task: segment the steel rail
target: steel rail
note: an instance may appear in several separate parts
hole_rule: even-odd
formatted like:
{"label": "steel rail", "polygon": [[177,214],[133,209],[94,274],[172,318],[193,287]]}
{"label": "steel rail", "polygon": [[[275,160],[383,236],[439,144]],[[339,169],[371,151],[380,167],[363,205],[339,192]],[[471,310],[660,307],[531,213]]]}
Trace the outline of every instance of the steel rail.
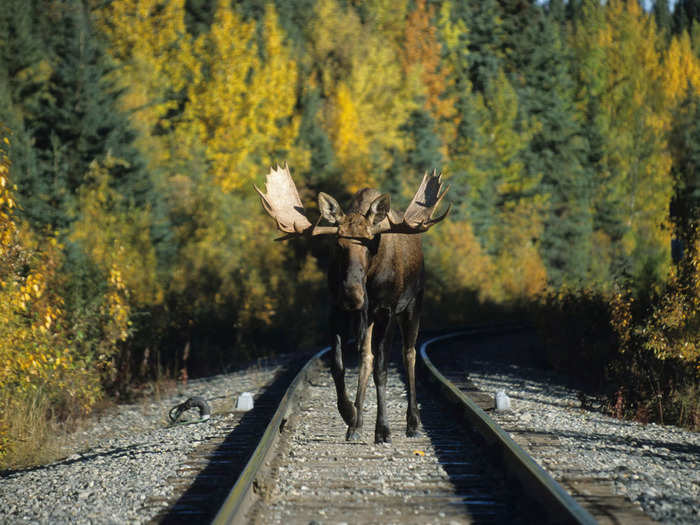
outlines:
{"label": "steel rail", "polygon": [[[483,327],[446,334],[430,338],[419,347],[421,359],[417,362],[429,380],[436,383],[443,397],[458,409],[472,428],[480,435],[485,443],[502,459],[504,467],[516,478],[527,495],[541,503],[548,513],[548,521],[554,523],[597,524],[596,520],[584,509],[520,447],[481,409],[438,371],[427,355],[427,349],[430,345],[443,340],[471,335],[484,335],[521,330],[522,326],[511,325],[495,327]],[[327,347],[317,353],[303,366],[289,386],[257,446],[213,521],[217,525],[244,523],[245,513],[253,502],[256,480],[264,464],[269,458],[284,423],[300,397],[301,387],[308,377],[312,369],[331,348]]]}
{"label": "steel rail", "polygon": [[326,347],[314,355],[297,374],[286,391],[280,403],[257,446],[223,504],[220,508],[212,523],[218,525],[243,523],[245,512],[252,501],[256,478],[269,455],[285,421],[297,401],[302,385],[307,378],[312,368],[331,347]]}
{"label": "steel rail", "polygon": [[[502,460],[504,467],[519,481],[522,488],[530,497],[537,500],[548,513],[548,521],[554,523],[573,523],[585,525],[597,524],[597,520],[574,500],[572,496],[567,492],[491,418],[467,396],[437,370],[427,355],[427,350],[430,345],[447,339],[473,335],[486,335],[490,333],[503,333],[495,328],[483,328],[467,331],[461,331],[434,337],[424,342],[420,347],[421,364],[428,379],[437,384],[439,390],[443,397],[457,408],[469,424]],[[509,331],[518,328],[513,326]]]}

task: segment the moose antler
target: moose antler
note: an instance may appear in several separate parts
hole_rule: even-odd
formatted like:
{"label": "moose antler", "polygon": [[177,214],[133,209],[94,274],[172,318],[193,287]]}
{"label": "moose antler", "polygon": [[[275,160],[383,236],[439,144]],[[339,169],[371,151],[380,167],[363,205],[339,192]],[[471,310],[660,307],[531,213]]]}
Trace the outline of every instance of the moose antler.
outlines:
{"label": "moose antler", "polygon": [[266,195],[254,184],[255,189],[261,198],[262,205],[269,215],[276,221],[278,229],[287,234],[276,240],[283,240],[302,235],[310,231],[311,235],[335,234],[338,230],[338,226],[330,227],[318,226],[318,222],[313,226],[304,214],[304,209],[295,185],[292,179],[286,161],[283,167],[271,168],[266,177]]}
{"label": "moose antler", "polygon": [[373,233],[419,233],[427,231],[430,227],[444,219],[450,211],[451,203],[443,214],[436,218],[431,218],[447,192],[449,187],[442,191],[442,173],[438,174],[434,169],[432,174],[426,173],[414,197],[404,213],[403,218],[400,222],[393,221],[390,215],[374,227]]}

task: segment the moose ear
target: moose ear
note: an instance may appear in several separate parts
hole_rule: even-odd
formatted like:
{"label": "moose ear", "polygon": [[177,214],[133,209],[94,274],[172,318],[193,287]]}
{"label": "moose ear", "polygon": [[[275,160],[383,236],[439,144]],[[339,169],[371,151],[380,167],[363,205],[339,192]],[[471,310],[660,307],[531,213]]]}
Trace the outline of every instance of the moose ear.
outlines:
{"label": "moose ear", "polygon": [[331,196],[323,192],[319,192],[318,199],[319,209],[323,218],[331,224],[336,224],[340,222],[344,216],[344,214],[338,202]]}
{"label": "moose ear", "polygon": [[386,193],[376,198],[370,205],[369,209],[366,214],[366,217],[371,224],[375,225],[383,221],[387,216],[390,210],[391,205],[390,202],[390,195]]}

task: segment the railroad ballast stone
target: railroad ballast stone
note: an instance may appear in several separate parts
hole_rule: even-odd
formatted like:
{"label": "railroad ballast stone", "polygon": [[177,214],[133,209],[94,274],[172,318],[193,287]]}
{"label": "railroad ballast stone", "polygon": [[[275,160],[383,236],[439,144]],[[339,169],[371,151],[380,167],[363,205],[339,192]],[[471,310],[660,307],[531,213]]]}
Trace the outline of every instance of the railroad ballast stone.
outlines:
{"label": "railroad ballast stone", "polygon": [[[531,338],[525,338],[520,334],[505,335],[473,342],[463,339],[440,351],[460,356],[461,364],[450,374],[456,383],[461,376],[484,392],[505,391],[512,399],[512,409],[504,412],[492,411],[490,416],[568,490],[592,481],[609,486],[610,493],[628,499],[654,520],[664,523],[683,525],[697,525],[700,521],[700,433],[669,426],[616,419],[594,409],[581,391],[568,386],[565,378],[553,372],[527,366]],[[511,353],[522,357],[509,360]]]}
{"label": "railroad ballast stone", "polygon": [[[249,523],[264,524],[305,525],[313,521],[334,524],[346,521],[350,523],[407,524],[529,523],[530,512],[537,507],[506,485],[504,473],[493,464],[481,445],[468,435],[450,409],[426,391],[417,390],[422,421],[419,437],[406,437],[406,388],[395,365],[388,373],[387,392],[387,414],[392,432],[392,442],[375,444],[373,438],[373,414],[376,409],[376,390],[368,388],[364,415],[367,422],[358,439],[346,441],[344,424],[335,406],[335,393],[328,369],[311,380],[286,425],[268,470],[260,475],[268,482],[244,520]],[[357,384],[357,370],[349,369],[347,375],[349,384]]]}
{"label": "railroad ballast stone", "polygon": [[[235,402],[240,393],[247,391],[257,395],[278,376],[288,359],[283,358],[266,365],[257,365],[245,370],[191,381],[172,395],[160,400],[154,399],[135,404],[121,405],[87,422],[84,429],[69,436],[67,446],[73,450],[63,459],[49,464],[16,471],[5,472],[0,475],[0,523],[147,523],[173,503],[184,488],[173,485],[172,479],[181,479],[184,486],[207,464],[189,465],[189,460],[200,447],[222,439],[236,427],[243,414],[235,411]],[[168,412],[174,406],[197,394],[210,401],[213,413],[210,420],[202,423],[168,426]],[[198,419],[197,409],[183,413],[183,421]]]}

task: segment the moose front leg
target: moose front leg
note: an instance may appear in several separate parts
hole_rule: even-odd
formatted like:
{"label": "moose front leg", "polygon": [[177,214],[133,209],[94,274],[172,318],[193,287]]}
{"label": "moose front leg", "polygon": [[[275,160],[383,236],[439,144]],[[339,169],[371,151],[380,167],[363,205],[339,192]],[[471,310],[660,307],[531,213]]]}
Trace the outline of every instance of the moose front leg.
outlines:
{"label": "moose front leg", "polygon": [[360,352],[360,364],[358,378],[358,384],[355,403],[356,415],[356,421],[354,426],[350,425],[347,431],[346,440],[355,440],[359,439],[359,432],[363,425],[363,406],[368,379],[373,366],[372,340],[373,323],[364,331],[364,335],[359,342]]}
{"label": "moose front leg", "polygon": [[386,415],[386,386],[388,371],[388,361],[390,353],[391,343],[391,335],[392,321],[391,314],[387,312],[386,316],[378,317],[375,321],[375,326],[376,334],[374,348],[375,358],[373,374],[377,393],[377,417],[375,429],[375,443],[391,442],[390,431]]}
{"label": "moose front leg", "polygon": [[343,361],[343,343],[347,341],[348,327],[347,319],[339,312],[334,310],[331,315],[331,323],[334,330],[333,351],[334,352],[331,367],[332,374],[337,394],[337,405],[342,418],[346,424],[351,425],[355,424],[357,412],[349,398],[345,386],[345,369]]}

